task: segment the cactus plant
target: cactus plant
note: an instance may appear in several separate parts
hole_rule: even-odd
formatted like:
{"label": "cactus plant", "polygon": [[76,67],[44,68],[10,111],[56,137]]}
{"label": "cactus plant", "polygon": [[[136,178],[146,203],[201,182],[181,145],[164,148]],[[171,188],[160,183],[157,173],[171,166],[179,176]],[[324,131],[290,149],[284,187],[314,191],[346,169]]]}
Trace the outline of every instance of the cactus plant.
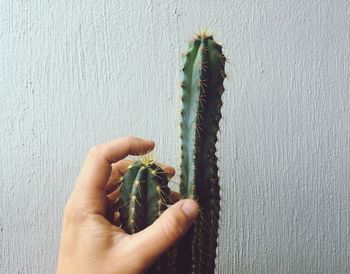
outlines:
{"label": "cactus plant", "polygon": [[[170,203],[170,190],[168,187],[168,179],[163,169],[151,159],[147,157],[144,157],[129,166],[128,170],[121,179],[121,186],[119,202],[120,221],[123,229],[127,232],[131,234],[138,232],[150,225],[157,219]],[[147,273],[167,273],[168,265],[168,257],[165,253],[158,261]]]}
{"label": "cactus plant", "polygon": [[183,107],[181,113],[181,175],[180,194],[182,198],[194,197],[200,205],[200,214],[191,230],[181,244],[179,253],[190,255],[187,263],[180,265],[184,266],[179,273],[214,273],[217,242],[217,237],[220,203],[217,160],[216,151],[217,134],[221,117],[220,109],[222,105],[221,96],[224,90],[223,82],[226,75],[224,69],[226,59],[222,52],[222,47],[214,41],[213,37],[205,32],[200,32],[196,38],[190,42],[188,51],[185,55],[185,60],[183,69],[182,94]]}
{"label": "cactus plant", "polygon": [[[183,69],[182,94],[183,107],[181,111],[181,168],[180,197],[185,198],[193,198],[198,201],[200,208],[199,216],[184,238],[159,259],[159,260],[147,273],[192,273],[197,274],[214,273],[217,242],[217,237],[220,203],[216,150],[217,134],[221,117],[220,109],[222,104],[221,97],[224,90],[223,83],[225,76],[224,68],[226,59],[222,52],[222,47],[214,41],[213,37],[205,32],[200,32],[194,40],[190,42],[188,51],[185,55],[185,60]],[[122,228],[129,233],[136,233],[154,222],[167,207],[170,203],[170,190],[168,186],[168,179],[161,167],[147,157],[132,164],[121,180],[120,213]]]}

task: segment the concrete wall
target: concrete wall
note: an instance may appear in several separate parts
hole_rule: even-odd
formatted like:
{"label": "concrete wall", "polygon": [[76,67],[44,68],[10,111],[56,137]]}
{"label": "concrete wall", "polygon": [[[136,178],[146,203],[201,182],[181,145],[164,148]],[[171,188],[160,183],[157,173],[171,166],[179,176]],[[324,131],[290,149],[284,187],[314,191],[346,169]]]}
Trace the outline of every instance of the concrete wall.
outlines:
{"label": "concrete wall", "polygon": [[63,208],[88,148],[97,143],[116,137],[130,134],[154,139],[157,143],[157,153],[159,161],[179,166],[179,103],[180,53],[186,48],[186,42],[200,26],[209,27],[224,45],[224,52],[232,61],[226,66],[230,79],[225,84],[222,129],[218,146],[222,192],[222,204],[217,273],[350,273],[350,143],[350,2],[325,0],[265,1],[242,0],[232,1],[86,1],[1,1],[0,58],[0,177],[1,182],[0,205],[0,273],[54,273]]}

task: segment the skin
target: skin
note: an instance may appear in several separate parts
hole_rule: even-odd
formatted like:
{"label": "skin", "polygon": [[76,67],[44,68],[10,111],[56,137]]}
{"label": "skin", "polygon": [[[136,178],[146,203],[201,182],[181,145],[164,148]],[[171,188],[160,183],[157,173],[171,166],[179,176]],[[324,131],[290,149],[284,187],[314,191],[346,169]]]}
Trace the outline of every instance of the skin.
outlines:
{"label": "skin", "polygon": [[[155,145],[153,141],[132,137],[124,137],[96,146],[89,151],[72,193],[65,207],[60,249],[56,274],[93,274],[97,273],[104,274],[116,274],[143,273],[154,263],[156,259],[185,234],[198,214],[198,206],[195,201],[188,199],[179,201],[170,207],[150,226],[136,234],[130,235],[126,233],[118,226],[119,218],[115,201],[118,197],[118,180],[126,170],[131,161],[123,159],[129,155],[138,155],[151,151]],[[170,177],[174,174],[174,168],[164,166]]]}

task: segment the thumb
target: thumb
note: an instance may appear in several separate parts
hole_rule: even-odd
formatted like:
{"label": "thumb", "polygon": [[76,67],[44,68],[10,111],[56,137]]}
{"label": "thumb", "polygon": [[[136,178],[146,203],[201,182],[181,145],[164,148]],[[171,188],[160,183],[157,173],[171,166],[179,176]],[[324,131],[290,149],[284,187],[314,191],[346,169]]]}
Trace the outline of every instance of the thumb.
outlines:
{"label": "thumb", "polygon": [[163,253],[185,234],[194,221],[198,214],[198,205],[193,199],[187,199],[185,200],[181,200],[167,209],[153,224],[135,235],[131,235],[135,237],[134,244],[135,242],[135,247],[143,261],[150,265],[154,261]]}

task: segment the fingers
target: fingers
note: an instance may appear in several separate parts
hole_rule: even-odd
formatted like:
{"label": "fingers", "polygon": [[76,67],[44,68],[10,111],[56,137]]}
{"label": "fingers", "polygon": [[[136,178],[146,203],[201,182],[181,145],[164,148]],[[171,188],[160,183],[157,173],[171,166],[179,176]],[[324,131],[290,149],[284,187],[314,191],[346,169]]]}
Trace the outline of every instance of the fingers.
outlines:
{"label": "fingers", "polygon": [[164,171],[167,175],[168,178],[170,178],[174,176],[175,174],[175,169],[172,167],[158,163],[157,163]]}
{"label": "fingers", "polygon": [[153,141],[132,137],[125,137],[102,144],[96,146],[90,150],[84,164],[72,195],[70,202],[79,202],[81,207],[85,210],[86,213],[90,213],[105,214],[106,198],[105,187],[111,174],[112,164],[124,158],[128,155],[137,155],[146,153],[152,150],[155,145]]}
{"label": "fingers", "polygon": [[194,200],[189,199],[185,200],[181,200],[169,208],[150,226],[138,233],[131,235],[134,249],[138,252],[141,259],[150,264],[152,263],[163,253],[185,234],[188,229],[192,224],[198,214],[198,205]]}
{"label": "fingers", "polygon": [[180,194],[176,192],[172,191],[170,193],[170,199],[172,203],[175,203],[180,200]]}
{"label": "fingers", "polygon": [[96,187],[103,188],[107,182],[109,178],[111,170],[111,165],[116,162],[124,158],[128,155],[137,155],[146,153],[152,150],[155,145],[153,141],[146,140],[134,137],[127,137],[118,139],[106,143],[98,145],[91,149],[89,152],[82,170],[79,183],[85,184],[87,188],[91,188],[93,191]]}

